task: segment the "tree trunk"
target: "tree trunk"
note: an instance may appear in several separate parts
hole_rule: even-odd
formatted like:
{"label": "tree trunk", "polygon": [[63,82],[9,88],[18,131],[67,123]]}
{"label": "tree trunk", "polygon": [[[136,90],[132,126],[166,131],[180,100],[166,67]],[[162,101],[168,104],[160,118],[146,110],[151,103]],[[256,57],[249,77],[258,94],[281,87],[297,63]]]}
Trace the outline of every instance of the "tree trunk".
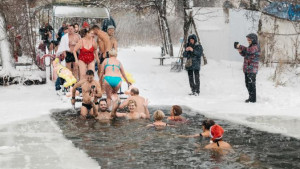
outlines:
{"label": "tree trunk", "polygon": [[174,56],[173,51],[172,39],[171,38],[170,31],[166,17],[162,17],[162,20],[164,24],[163,24],[165,29],[166,41],[168,46],[169,54],[172,58]]}
{"label": "tree trunk", "polygon": [[166,37],[165,33],[166,33],[164,30],[163,24],[160,13],[158,10],[158,21],[161,35],[163,47],[166,54],[167,53],[168,55],[169,51],[168,53],[168,47],[166,41]]}
{"label": "tree trunk", "polygon": [[173,51],[173,47],[171,37],[170,35],[170,31],[166,15],[166,0],[161,0],[161,1],[156,4],[158,4],[158,8],[159,12],[158,13],[160,16],[161,21],[165,37],[166,43],[167,44],[168,54],[172,57],[174,56]]}
{"label": "tree trunk", "polygon": [[[3,13],[0,10],[0,49],[1,53],[0,53],[2,64],[2,71],[3,75],[8,75],[8,77],[11,70],[15,70],[13,58],[11,50],[11,45],[8,40],[6,29],[5,20]],[[0,76],[2,75],[0,72]]]}
{"label": "tree trunk", "polygon": [[184,24],[183,28],[184,34],[184,39],[183,43],[186,43],[187,42],[187,38],[189,29],[190,22],[189,17],[186,11],[186,10],[189,6],[188,3],[189,5],[189,0],[183,0],[184,16]]}

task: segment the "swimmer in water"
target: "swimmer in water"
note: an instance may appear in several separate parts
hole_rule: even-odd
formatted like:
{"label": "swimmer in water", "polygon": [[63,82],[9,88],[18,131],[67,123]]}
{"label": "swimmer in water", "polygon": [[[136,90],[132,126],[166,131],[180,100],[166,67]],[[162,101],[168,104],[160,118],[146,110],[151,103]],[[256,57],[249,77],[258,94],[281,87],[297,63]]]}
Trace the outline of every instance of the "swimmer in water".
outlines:
{"label": "swimmer in water", "polygon": [[173,105],[171,108],[170,113],[171,117],[170,115],[168,118],[169,121],[178,122],[186,122],[187,120],[183,117],[181,116],[182,112],[182,108],[181,107],[177,105]]}
{"label": "swimmer in water", "polygon": [[153,127],[151,126],[160,127],[164,127],[168,125],[168,124],[162,121],[164,119],[165,115],[163,112],[164,111],[158,110],[154,112],[153,117],[153,118],[155,122],[151,124],[147,125],[147,127]]}
{"label": "swimmer in water", "polygon": [[202,121],[201,128],[202,126],[202,133],[197,133],[193,135],[179,135],[179,137],[188,138],[204,137],[208,137],[206,138],[210,137],[210,127],[214,125],[215,125],[215,124],[214,120],[209,119],[205,119],[207,120]]}
{"label": "swimmer in water", "polygon": [[220,126],[216,124],[210,127],[210,135],[211,139],[210,144],[207,145],[203,148],[207,149],[211,149],[216,151],[220,151],[223,155],[225,152],[220,150],[231,150],[232,148],[230,144],[224,141],[223,140],[224,129]]}
{"label": "swimmer in water", "polygon": [[138,112],[136,108],[137,108],[137,104],[136,101],[132,100],[129,100],[128,103],[128,108],[130,112],[128,113],[118,113],[117,110],[120,104],[121,103],[119,99],[117,100],[113,100],[112,116],[115,117],[125,117],[127,119],[150,119],[150,114],[148,108],[148,100],[145,101],[143,105],[144,107],[144,112],[146,113],[140,112]]}

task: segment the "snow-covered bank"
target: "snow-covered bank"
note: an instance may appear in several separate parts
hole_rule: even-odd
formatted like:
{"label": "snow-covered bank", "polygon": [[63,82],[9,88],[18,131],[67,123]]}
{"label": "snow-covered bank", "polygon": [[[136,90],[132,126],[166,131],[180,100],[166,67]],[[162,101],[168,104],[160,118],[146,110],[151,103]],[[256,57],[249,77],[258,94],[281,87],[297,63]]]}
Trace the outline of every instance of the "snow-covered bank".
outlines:
{"label": "snow-covered bank", "polygon": [[57,96],[52,85],[25,86],[21,85],[11,85],[13,86],[0,87],[1,98],[0,101],[0,162],[0,168],[10,169],[23,168],[46,168],[69,169],[100,168],[97,162],[88,157],[82,150],[75,148],[71,141],[65,139],[60,129],[59,128],[50,117],[51,109],[61,109],[72,108],[69,102],[65,103]]}
{"label": "snow-covered bank", "polygon": [[22,120],[22,122],[17,122],[11,123],[6,127],[0,129],[0,168],[11,169],[15,169],[19,168],[26,169],[40,168],[47,169],[45,168],[66,169],[82,169],[89,168],[100,169],[98,163],[89,157],[81,150],[75,148],[71,141],[65,139],[60,129],[47,114],[30,120]]}

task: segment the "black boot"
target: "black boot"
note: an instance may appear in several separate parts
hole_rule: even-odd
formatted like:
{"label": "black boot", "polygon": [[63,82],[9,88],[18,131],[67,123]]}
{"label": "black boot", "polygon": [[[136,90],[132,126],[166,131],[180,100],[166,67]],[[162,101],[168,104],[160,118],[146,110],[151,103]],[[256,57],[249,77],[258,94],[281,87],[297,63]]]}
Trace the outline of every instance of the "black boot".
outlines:
{"label": "black boot", "polygon": [[196,94],[193,90],[190,94],[189,92],[189,95],[195,95]]}
{"label": "black boot", "polygon": [[245,100],[245,103],[249,103],[250,102],[250,98],[249,98]]}
{"label": "black boot", "polygon": [[249,102],[254,103],[256,102],[256,97],[254,95],[250,100],[249,98]]}

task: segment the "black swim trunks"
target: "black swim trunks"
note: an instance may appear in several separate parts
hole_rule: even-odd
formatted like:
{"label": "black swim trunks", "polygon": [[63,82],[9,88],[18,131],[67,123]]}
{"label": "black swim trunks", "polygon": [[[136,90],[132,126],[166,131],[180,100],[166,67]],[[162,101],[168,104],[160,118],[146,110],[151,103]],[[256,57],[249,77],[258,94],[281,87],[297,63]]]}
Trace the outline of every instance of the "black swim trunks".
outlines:
{"label": "black swim trunks", "polygon": [[66,52],[66,59],[65,57],[66,63],[75,62],[75,58],[73,54],[74,53],[68,52]]}
{"label": "black swim trunks", "polygon": [[88,104],[82,103],[82,106],[86,107],[88,110],[89,112],[92,108],[92,105],[90,104]]}
{"label": "black swim trunks", "polygon": [[98,55],[100,56],[100,63],[101,65],[103,61],[107,58],[109,58],[109,53],[107,51],[106,56],[107,57],[103,58],[103,54]]}

